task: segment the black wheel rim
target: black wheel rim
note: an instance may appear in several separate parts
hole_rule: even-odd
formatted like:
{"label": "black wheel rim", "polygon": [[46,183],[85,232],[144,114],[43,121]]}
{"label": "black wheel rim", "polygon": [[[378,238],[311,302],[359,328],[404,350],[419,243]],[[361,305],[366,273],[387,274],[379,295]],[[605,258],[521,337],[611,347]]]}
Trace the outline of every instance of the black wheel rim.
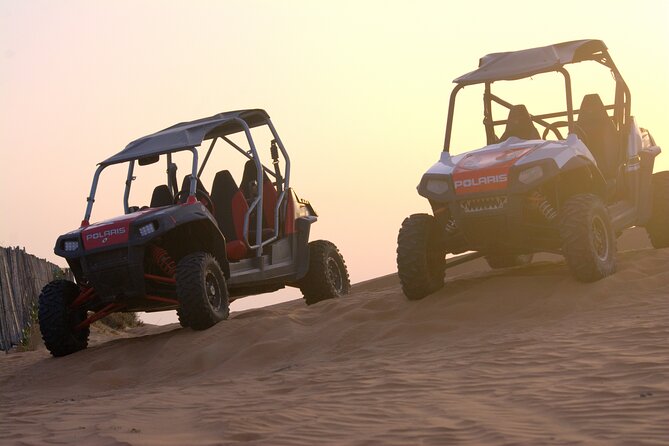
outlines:
{"label": "black wheel rim", "polygon": [[607,228],[601,217],[595,216],[593,219],[592,224],[593,246],[597,257],[603,261],[607,259],[609,255],[609,236]]}
{"label": "black wheel rim", "polygon": [[205,279],[205,291],[208,301],[210,305],[214,310],[218,310],[221,306],[222,300],[220,285],[219,281],[215,274],[208,270]]}
{"label": "black wheel rim", "polygon": [[342,294],[344,285],[343,275],[342,274],[341,269],[336,259],[332,257],[328,257],[326,270],[328,280],[338,294]]}

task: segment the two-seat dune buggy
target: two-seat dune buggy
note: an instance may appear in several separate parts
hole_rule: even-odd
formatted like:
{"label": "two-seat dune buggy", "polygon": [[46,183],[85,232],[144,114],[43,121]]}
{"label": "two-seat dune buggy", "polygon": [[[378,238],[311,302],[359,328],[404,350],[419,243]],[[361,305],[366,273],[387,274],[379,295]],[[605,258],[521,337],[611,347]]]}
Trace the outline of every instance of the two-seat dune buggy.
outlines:
{"label": "two-seat dune buggy", "polygon": [[[66,355],[86,347],[91,323],[114,312],[159,311],[176,309],[181,325],[198,330],[205,329],[228,317],[230,303],[234,298],[273,291],[288,285],[300,288],[308,304],[349,293],[350,284],[345,262],[334,244],[324,240],[309,242],[310,227],[318,217],[310,203],[298,197],[290,186],[290,159],[267,113],[261,109],[228,112],[190,122],[181,123],[132,142],[122,151],[100,163],[95,173],[84,219],[79,228],[58,238],[54,253],[66,259],[77,282],[59,280],[49,283],[39,297],[39,324],[46,346],[54,356]],[[107,167],[122,163],[128,164],[123,204],[126,215],[93,224],[89,223],[100,175]],[[143,166],[157,163],[162,159],[166,168],[165,184],[155,186],[148,206],[138,207],[129,204],[133,182]],[[241,183],[237,184],[231,172],[218,166],[210,166],[215,172],[210,189],[204,187],[202,177],[211,155],[221,151],[216,142],[227,143],[228,151],[244,162]],[[270,163],[262,164],[252,132],[263,130],[268,137]],[[187,174],[179,187],[176,161],[178,157],[187,161]],[[198,148],[208,139],[210,143],[202,161]]]}
{"label": "two-seat dune buggy", "polygon": [[[492,268],[521,265],[531,261],[532,254],[539,251],[562,253],[576,279],[583,281],[595,281],[615,272],[616,238],[624,229],[634,226],[645,226],[653,246],[659,248],[669,246],[669,171],[652,174],[655,157],[661,152],[649,132],[639,127],[630,111],[630,92],[601,40],[581,40],[519,51],[490,54],[480,59],[479,68],[456,79],[450,98],[444,147],[440,159],[423,176],[418,187],[419,194],[429,200],[434,215],[416,214],[404,220],[398,236],[397,265],[404,292],[409,299],[419,299],[442,287],[446,267],[484,255]],[[507,101],[492,92],[493,83],[524,79],[550,72],[559,72],[564,78],[566,109],[532,116],[525,105]],[[483,86],[483,111],[486,147],[454,156],[450,152],[456,96],[465,86]],[[573,108],[571,77],[565,65],[586,61],[611,71],[614,81],[613,103],[605,106],[598,94],[585,94],[578,109]],[[492,117],[495,108],[509,111],[505,119]],[[447,261],[445,255],[472,252]],[[537,130],[537,125],[544,129],[541,135]],[[497,129],[506,126],[500,136]]]}

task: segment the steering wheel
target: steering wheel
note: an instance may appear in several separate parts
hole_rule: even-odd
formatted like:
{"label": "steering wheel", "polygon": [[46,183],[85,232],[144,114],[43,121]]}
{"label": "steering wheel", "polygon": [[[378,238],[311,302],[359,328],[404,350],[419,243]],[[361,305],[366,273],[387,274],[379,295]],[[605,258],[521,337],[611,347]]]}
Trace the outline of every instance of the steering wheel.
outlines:
{"label": "steering wheel", "polygon": [[[210,195],[203,189],[197,188],[195,196],[197,200],[201,202],[207,209],[212,215],[215,215],[215,208],[213,202]],[[182,190],[177,193],[174,199],[174,204],[185,203],[189,192],[190,191]]]}
{"label": "steering wheel", "polygon": [[564,126],[568,126],[568,122],[564,121],[555,121],[557,122],[547,124],[542,134],[542,138],[544,141],[550,132],[554,133],[558,140],[562,140],[564,139],[559,131],[559,127]]}

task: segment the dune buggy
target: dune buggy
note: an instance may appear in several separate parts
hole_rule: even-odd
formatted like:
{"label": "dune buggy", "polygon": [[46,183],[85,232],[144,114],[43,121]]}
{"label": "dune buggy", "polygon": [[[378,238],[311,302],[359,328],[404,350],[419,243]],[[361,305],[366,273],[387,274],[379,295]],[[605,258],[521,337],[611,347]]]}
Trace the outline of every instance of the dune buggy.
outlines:
{"label": "dune buggy", "polygon": [[[429,200],[434,215],[416,214],[405,219],[398,234],[397,265],[404,293],[410,299],[420,299],[443,286],[446,267],[484,255],[493,269],[530,263],[533,253],[540,251],[562,253],[576,279],[587,282],[600,279],[615,272],[616,238],[623,230],[632,226],[644,226],[655,248],[669,247],[669,171],[653,173],[654,161],[660,150],[647,130],[640,128],[631,113],[630,92],[603,42],[598,40],[579,40],[519,51],[489,54],[481,59],[478,69],[457,78],[450,97],[444,146],[439,161],[424,174],[418,187],[418,193]],[[513,103],[493,93],[493,84],[500,81],[515,81],[551,72],[560,73],[564,80],[566,109],[532,115],[524,104]],[[486,147],[455,156],[450,153],[456,98],[462,88],[473,85],[483,86],[483,111]],[[571,77],[566,65],[588,61],[601,65],[612,73],[615,85],[612,104],[604,105],[598,94],[585,94],[576,110],[573,106]],[[493,117],[493,108],[509,111],[506,118]],[[467,252],[471,252],[446,262],[445,255]],[[498,137],[500,126],[505,127]]]}
{"label": "dune buggy", "polygon": [[[181,325],[198,330],[205,329],[228,317],[230,302],[238,297],[274,291],[287,286],[300,287],[307,304],[347,294],[351,286],[345,262],[335,245],[325,240],[309,241],[310,227],[318,217],[310,203],[298,197],[290,186],[290,159],[267,113],[262,109],[227,112],[190,122],[181,123],[131,142],[124,150],[100,163],[95,173],[84,218],[79,228],[57,238],[55,253],[66,259],[77,283],[59,279],[45,286],[39,298],[39,324],[46,346],[54,356],[63,356],[87,347],[90,323],[115,312],[159,311],[176,309]],[[125,215],[92,224],[90,218],[100,175],[108,166],[128,164],[123,202]],[[133,183],[142,167],[157,163],[162,159],[166,168],[165,182],[155,186],[148,205],[140,207],[129,204]],[[239,153],[243,172],[240,184],[236,182],[228,166],[209,166],[210,156],[224,148]],[[263,164],[251,131],[262,127],[269,136],[269,163]],[[176,157],[187,160],[187,173],[179,186]],[[215,172],[209,190],[202,182],[207,167]],[[199,148],[206,140],[210,142],[201,161]]]}

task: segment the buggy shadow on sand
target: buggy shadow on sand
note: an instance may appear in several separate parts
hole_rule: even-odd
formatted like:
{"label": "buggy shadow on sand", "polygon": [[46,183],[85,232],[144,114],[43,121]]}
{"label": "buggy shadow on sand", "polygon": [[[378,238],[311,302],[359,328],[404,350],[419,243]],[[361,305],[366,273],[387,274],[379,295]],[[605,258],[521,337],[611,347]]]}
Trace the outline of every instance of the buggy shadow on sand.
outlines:
{"label": "buggy shadow on sand", "polygon": [[[595,281],[615,272],[616,239],[624,229],[634,226],[645,226],[653,246],[659,248],[669,246],[669,171],[652,174],[655,157],[661,152],[648,131],[639,127],[631,113],[630,91],[601,40],[581,40],[519,51],[489,54],[480,59],[479,68],[456,79],[450,99],[444,146],[439,161],[424,174],[418,187],[418,193],[429,200],[434,215],[415,214],[404,220],[398,236],[397,266],[404,293],[410,299],[420,299],[444,286],[445,269],[452,263],[445,255],[474,251],[456,259],[457,264],[483,255],[493,269],[530,263],[533,253],[543,251],[563,254],[574,277],[583,282]],[[566,109],[532,116],[524,104],[515,104],[493,94],[493,84],[499,81],[515,81],[550,72],[557,72],[563,75]],[[482,85],[484,126],[486,147],[455,156],[450,153],[456,97],[463,87]],[[611,72],[615,83],[613,104],[604,105],[598,94],[587,94],[582,98],[578,110],[573,107],[571,77],[565,66],[582,62],[598,64]],[[493,106],[509,110],[506,118],[493,117]],[[506,127],[499,137],[497,128]],[[543,128],[541,135],[535,126]]]}
{"label": "buggy shadow on sand", "polygon": [[[309,241],[310,227],[318,218],[310,202],[298,197],[290,186],[290,159],[267,113],[261,109],[228,112],[190,122],[181,123],[131,142],[124,150],[100,163],[95,173],[84,218],[79,228],[58,238],[54,253],[66,259],[77,281],[55,280],[44,287],[39,299],[39,324],[46,346],[54,356],[63,356],[87,347],[90,323],[114,312],[159,311],[177,309],[180,325],[198,330],[205,329],[228,317],[230,302],[238,297],[274,291],[287,286],[300,287],[307,304],[347,294],[351,286],[345,262],[335,245],[325,240]],[[125,211],[123,216],[93,224],[89,224],[99,178],[105,168],[122,163],[128,164],[123,203]],[[157,163],[162,159],[166,167],[166,183],[155,186],[149,206],[130,206],[129,199],[137,167]],[[242,155],[239,159],[245,160],[241,182],[237,184],[227,166],[210,166],[216,171],[209,191],[200,179],[213,152],[222,150],[216,142],[227,143],[226,148]],[[269,147],[270,163],[262,164],[251,129],[265,126],[271,136]],[[193,156],[187,167],[188,173],[179,187],[174,159],[180,151]],[[211,141],[201,162],[199,148],[207,140]],[[235,134],[241,135],[246,147],[230,138]]]}

